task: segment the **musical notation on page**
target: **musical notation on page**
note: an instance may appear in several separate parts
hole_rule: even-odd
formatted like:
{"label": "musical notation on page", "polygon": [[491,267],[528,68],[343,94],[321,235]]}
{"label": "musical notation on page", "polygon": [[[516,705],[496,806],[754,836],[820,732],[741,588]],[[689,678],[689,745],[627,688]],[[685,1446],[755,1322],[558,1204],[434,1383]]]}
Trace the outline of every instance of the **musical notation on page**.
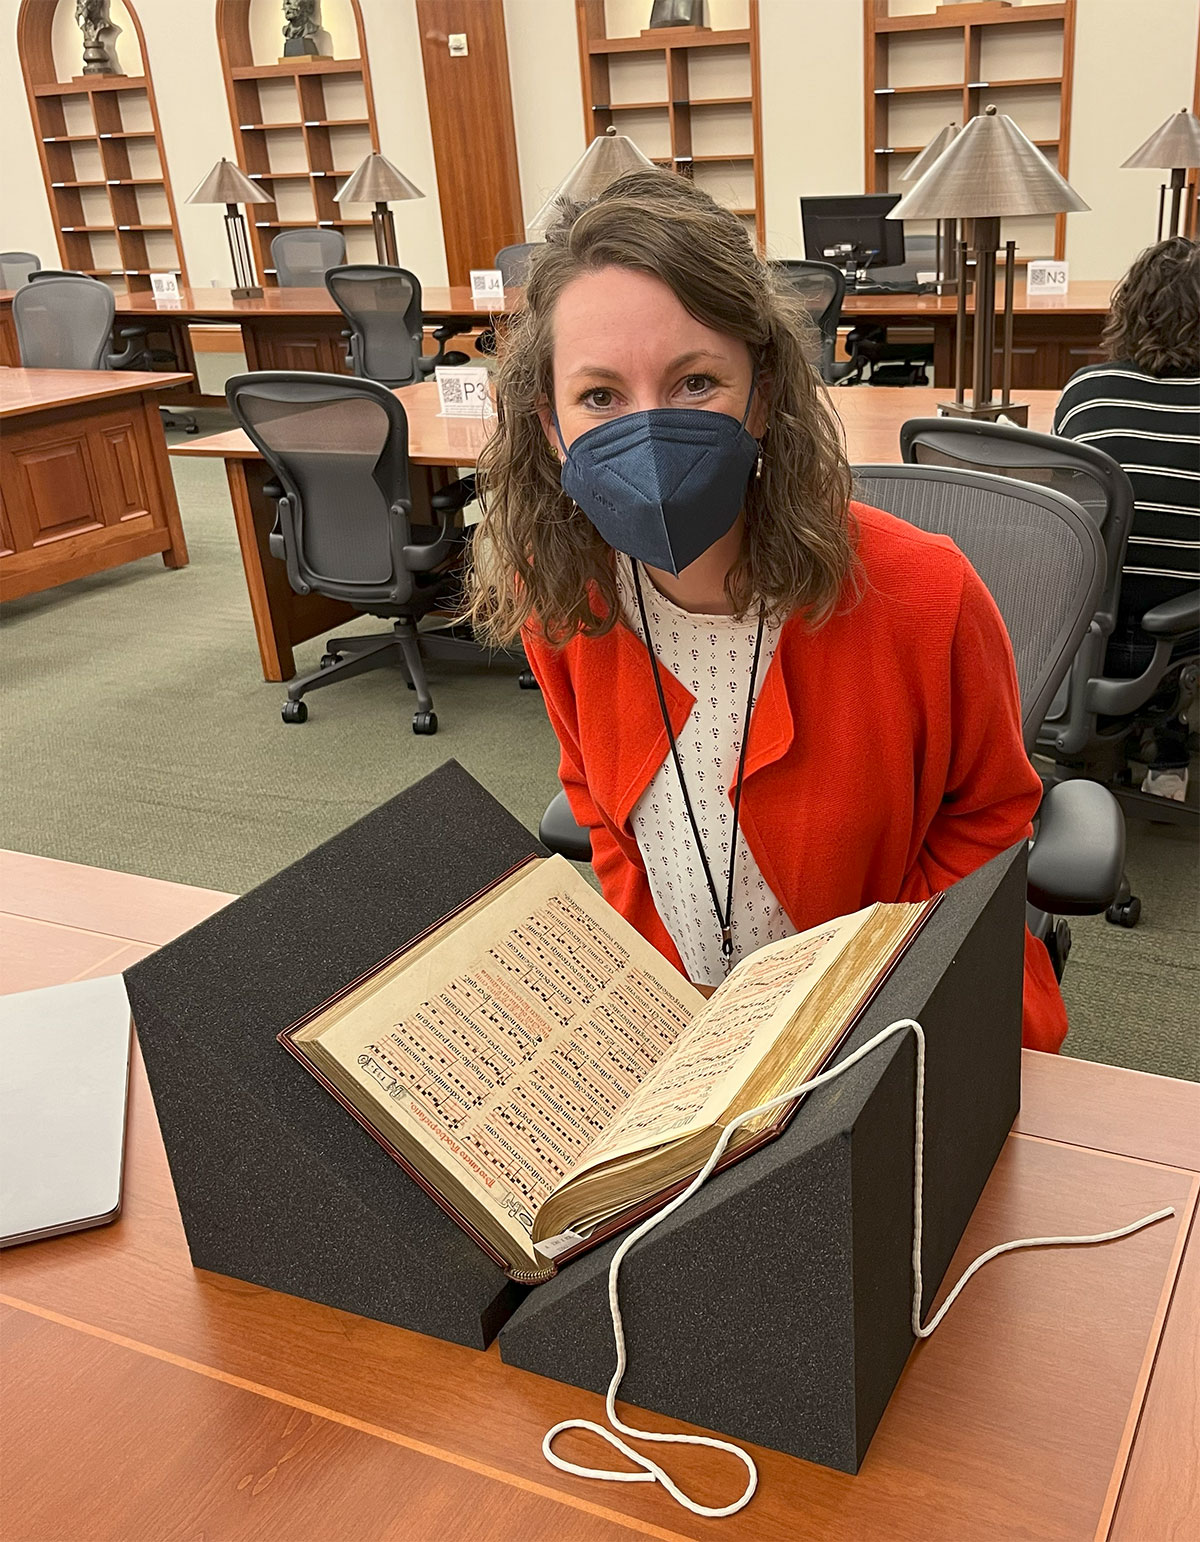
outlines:
{"label": "musical notation on page", "polygon": [[546,1197],[586,1156],[591,1147],[652,1074],[662,1056],[688,1027],[692,1013],[665,985],[673,972],[664,964],[661,979],[632,964],[627,952],[571,894],[549,891],[523,918],[493,939],[476,967],[457,971],[397,1014],[385,1032],[377,1031],[357,1054],[358,1068],[386,1091],[398,1116],[415,1122],[457,1161],[489,1198],[528,1228]]}

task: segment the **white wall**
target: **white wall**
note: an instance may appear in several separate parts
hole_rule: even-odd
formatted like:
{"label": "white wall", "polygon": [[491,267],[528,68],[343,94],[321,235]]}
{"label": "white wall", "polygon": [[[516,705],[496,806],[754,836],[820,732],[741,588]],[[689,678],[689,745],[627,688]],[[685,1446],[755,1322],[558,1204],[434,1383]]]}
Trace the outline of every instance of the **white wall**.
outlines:
{"label": "white wall", "polygon": [[1200,0],[1078,0],[1069,181],[1092,210],[1068,217],[1067,255],[1072,279],[1119,277],[1141,249],[1155,238],[1158,186],[1170,173],[1119,168],[1172,111],[1191,106],[1200,22]]}
{"label": "white wall", "polygon": [[575,12],[570,0],[503,0],[523,211],[528,222],[586,148],[578,57]]}
{"label": "white wall", "polygon": [[846,0],[760,0],[760,55],[766,248],[769,255],[780,258],[803,256],[798,201],[801,194],[836,194],[863,191],[864,122],[862,102],[863,6]]}
{"label": "white wall", "polygon": [[0,235],[0,249],[30,251],[39,255],[46,266],[57,266],[59,262],[54,226],[50,213],[15,40],[18,0],[0,0],[0,143],[4,146]]}
{"label": "white wall", "polygon": [[[1074,277],[1116,277],[1153,234],[1158,180],[1154,172],[1120,170],[1120,163],[1168,113],[1191,102],[1200,0],[1079,0],[1070,179],[1093,210],[1068,219],[1068,256]],[[862,7],[857,0],[760,0],[762,105],[768,249],[776,256],[800,254],[798,199],[800,193],[855,192],[863,188]],[[217,158],[234,152],[215,36],[213,0],[136,0],[154,80],[186,257],[194,285],[230,282],[220,211],[183,202]],[[505,7],[524,210],[531,214],[585,146],[573,0],[494,0]],[[425,191],[425,199],[394,206],[402,259],[431,284],[445,282],[446,269],[414,0],[361,0],[383,151]],[[4,248],[37,250],[48,263],[58,259],[14,42],[18,0],[0,0],[0,133],[5,147]],[[644,25],[650,0],[612,0],[613,19]],[[330,30],[340,36],[346,0],[327,0]],[[721,0],[713,19],[727,26],[741,0]],[[905,0],[906,8],[928,8],[928,0]],[[480,175],[486,175],[486,146],[481,146]]]}

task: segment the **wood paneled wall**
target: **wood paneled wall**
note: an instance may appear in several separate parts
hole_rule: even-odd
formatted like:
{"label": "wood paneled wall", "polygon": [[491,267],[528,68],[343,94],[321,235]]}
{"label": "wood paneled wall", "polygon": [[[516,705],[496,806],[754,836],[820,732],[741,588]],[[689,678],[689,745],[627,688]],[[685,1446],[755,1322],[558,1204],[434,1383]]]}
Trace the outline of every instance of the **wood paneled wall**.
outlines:
{"label": "wood paneled wall", "polygon": [[[524,240],[524,232],[503,5],[497,0],[416,0],[449,279],[450,284],[467,284],[471,268],[490,268],[500,247]],[[451,57],[448,42],[449,34],[466,34],[468,50],[466,57]]]}

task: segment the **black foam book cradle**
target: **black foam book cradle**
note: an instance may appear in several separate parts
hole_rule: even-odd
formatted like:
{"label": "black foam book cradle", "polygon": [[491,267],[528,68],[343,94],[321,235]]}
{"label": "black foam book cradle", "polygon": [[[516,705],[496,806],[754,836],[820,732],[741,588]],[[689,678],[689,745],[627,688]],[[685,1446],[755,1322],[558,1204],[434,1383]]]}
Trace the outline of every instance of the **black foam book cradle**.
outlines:
{"label": "black foam book cradle", "polygon": [[[577,1259],[532,1293],[513,1283],[279,1044],[276,1035],[531,854],[544,854],[536,839],[452,760],[124,975],[194,1265],[479,1349],[497,1336],[506,1362],[602,1392],[614,1366],[605,1282],[615,1240]],[[905,1034],[808,1100],[782,1137],[716,1177],[631,1253],[621,1273],[630,1362],[621,1399],[851,1472],[857,1469],[910,1350],[914,1044]],[[849,1052],[898,1017],[917,1016],[927,1033],[924,1279],[927,1310],[1018,1108],[1025,850],[1018,845],[951,889],[885,983],[841,1052]]]}

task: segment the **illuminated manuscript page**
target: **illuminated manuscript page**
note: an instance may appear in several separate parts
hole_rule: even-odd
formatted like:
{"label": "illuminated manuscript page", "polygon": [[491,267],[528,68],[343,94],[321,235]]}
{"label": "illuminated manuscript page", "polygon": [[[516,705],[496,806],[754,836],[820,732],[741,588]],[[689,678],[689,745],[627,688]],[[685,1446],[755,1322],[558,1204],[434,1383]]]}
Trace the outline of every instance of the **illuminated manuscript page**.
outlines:
{"label": "illuminated manuscript page", "polygon": [[634,1151],[684,1137],[713,1126],[789,1024],[792,1016],[873,913],[869,908],[761,948],[738,965],[625,1106],[623,1112],[602,1138],[596,1140],[572,1176]]}
{"label": "illuminated manuscript page", "polygon": [[703,998],[621,918],[612,912],[564,859],[558,856],[541,863],[493,904],[472,915],[405,968],[342,1012],[318,1036],[323,1048],[377,1099],[385,1092],[388,1111],[406,1130],[437,1150],[506,1225],[515,1221],[527,1234],[542,1201],[576,1165],[704,1004]]}

